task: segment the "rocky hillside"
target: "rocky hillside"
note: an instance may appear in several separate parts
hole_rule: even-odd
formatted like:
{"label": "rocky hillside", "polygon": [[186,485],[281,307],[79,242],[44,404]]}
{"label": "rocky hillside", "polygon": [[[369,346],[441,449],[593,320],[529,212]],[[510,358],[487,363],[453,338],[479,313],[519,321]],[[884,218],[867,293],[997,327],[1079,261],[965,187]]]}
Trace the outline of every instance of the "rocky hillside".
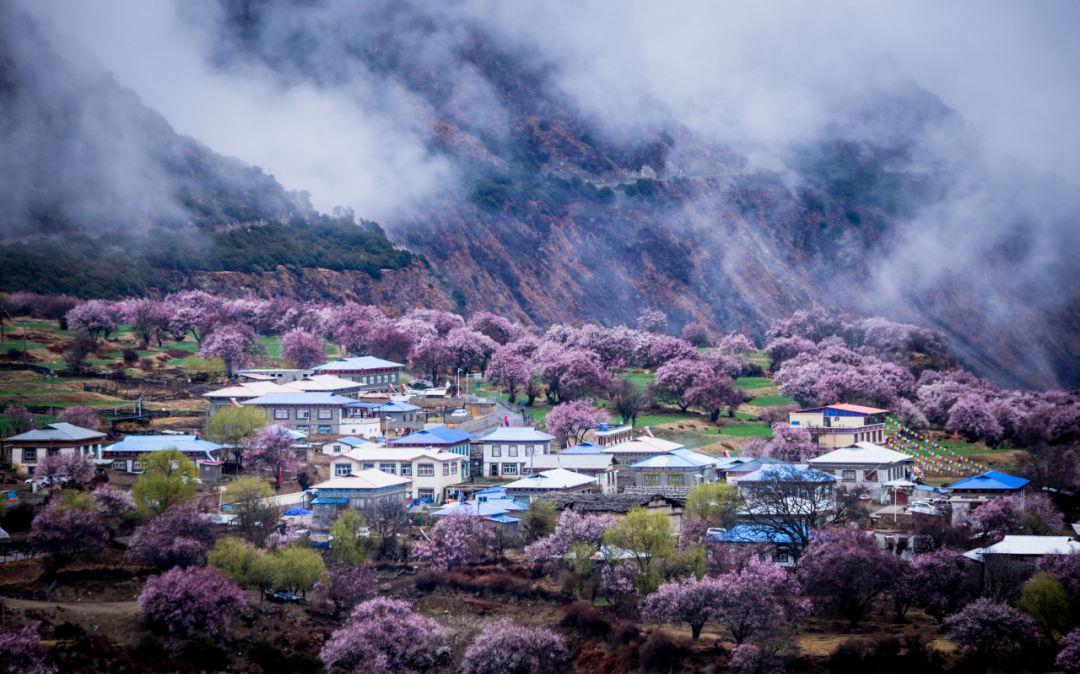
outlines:
{"label": "rocky hillside", "polygon": [[[0,62],[1,172],[17,177],[1,186],[5,264],[0,286],[111,295],[192,284],[219,291],[425,303],[468,311],[488,308],[539,325],[557,321],[628,322],[645,306],[667,310],[675,329],[693,318],[760,335],[769,321],[812,304],[850,313],[875,313],[939,329],[965,363],[984,376],[1016,385],[1077,387],[1080,375],[1080,287],[1074,265],[1062,264],[1060,253],[1076,243],[1075,208],[1042,227],[1048,215],[1010,202],[1015,193],[965,169],[977,161],[977,145],[952,110],[903,77],[850,110],[859,133],[838,125],[813,141],[789,147],[768,168],[723,143],[700,137],[662,109],[637,132],[613,133],[578,107],[553,80],[554,63],[486,32],[482,23],[456,20],[410,3],[375,3],[364,11],[333,3],[227,1],[213,60],[223,70],[254,67],[327,89],[347,83],[361,69],[409,99],[430,151],[455,169],[455,186],[440,197],[382,224],[409,252],[393,248],[376,224],[314,213],[302,194],[286,192],[271,176],[173,134],[167,123],[110,80],[49,61],[23,60],[34,31],[18,27]],[[950,214],[972,184],[1003,195],[1000,202],[973,208],[975,246],[943,237],[919,247],[920,236]],[[950,156],[928,151],[925,138],[950,137]],[[1045,188],[1047,180],[1029,174],[1030,194]],[[32,68],[64,73],[62,77],[35,77]],[[11,158],[46,158],[17,167]],[[1036,249],[1058,251],[1049,263]],[[1080,204],[1068,187],[1065,203]]]}

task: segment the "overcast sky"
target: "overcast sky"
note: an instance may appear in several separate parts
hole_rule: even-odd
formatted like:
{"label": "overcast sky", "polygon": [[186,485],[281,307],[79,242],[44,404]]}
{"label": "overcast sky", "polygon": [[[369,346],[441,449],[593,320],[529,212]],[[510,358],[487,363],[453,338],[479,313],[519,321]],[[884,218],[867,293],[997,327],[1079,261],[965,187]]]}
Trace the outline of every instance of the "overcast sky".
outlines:
{"label": "overcast sky", "polygon": [[[468,0],[431,6],[448,23],[473,20],[507,41],[530,45],[557,69],[556,82],[586,112],[616,132],[637,127],[659,108],[701,134],[736,143],[774,145],[810,138],[866,92],[890,87],[893,75],[880,79],[891,63],[968,119],[991,150],[1080,184],[1080,42],[1074,34],[1080,23],[1080,2],[1057,0],[1034,2],[718,2],[577,1],[533,3]],[[349,86],[325,87],[295,80],[286,86],[260,68],[216,69],[207,63],[217,18],[211,10],[181,19],[172,0],[24,0],[26,9],[50,22],[183,132],[215,149],[268,169],[290,189],[308,189],[320,209],[346,204],[365,217],[390,217],[401,204],[417,201],[453,183],[453,168],[425,149],[428,120],[407,94],[359,71]],[[331,0],[332,12],[351,12],[353,4]]]}

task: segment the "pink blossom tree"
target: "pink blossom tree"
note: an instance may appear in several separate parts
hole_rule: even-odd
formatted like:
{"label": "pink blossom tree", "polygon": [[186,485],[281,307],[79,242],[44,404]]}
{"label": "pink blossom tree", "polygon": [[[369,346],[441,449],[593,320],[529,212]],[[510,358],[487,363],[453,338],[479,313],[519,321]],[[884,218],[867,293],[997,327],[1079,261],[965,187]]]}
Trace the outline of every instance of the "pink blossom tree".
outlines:
{"label": "pink blossom tree", "polygon": [[667,332],[668,322],[667,315],[662,311],[654,309],[644,309],[639,314],[636,321],[636,326],[639,331],[661,334]]}
{"label": "pink blossom tree", "polygon": [[243,592],[235,583],[213,567],[172,568],[159,576],[152,576],[147,582],[138,599],[142,618],[145,624],[171,637],[182,638],[198,633],[203,633],[211,637],[221,637],[227,634],[236,615],[245,608],[246,602]]}
{"label": "pink blossom tree", "polygon": [[816,532],[799,561],[798,576],[806,591],[820,607],[831,609],[848,620],[851,628],[855,628],[865,615],[876,598],[888,589],[891,582],[893,569],[891,556],[879,547],[873,537],[857,529],[847,528],[827,528]]}
{"label": "pink blossom tree", "polygon": [[140,339],[143,350],[149,347],[151,338],[160,330],[166,327],[170,318],[167,307],[159,301],[151,298],[140,298],[126,300],[118,304],[119,316],[123,322],[131,326]]}
{"label": "pink blossom tree", "polygon": [[715,620],[718,607],[723,600],[724,589],[718,578],[708,577],[699,580],[692,577],[667,582],[659,586],[656,591],[646,597],[642,606],[642,617],[646,622],[659,623],[689,623],[693,639],[698,639],[704,626],[709,622]]}
{"label": "pink blossom tree", "polygon": [[720,586],[720,596],[713,610],[713,619],[726,626],[736,644],[741,644],[751,638],[760,643],[774,644],[780,639],[792,635],[801,620],[809,611],[809,602],[801,598],[801,591],[797,580],[793,578],[783,569],[772,563],[754,559],[744,568],[721,575],[717,579]]}
{"label": "pink blossom tree", "polygon": [[1009,534],[1050,535],[1060,533],[1065,525],[1063,516],[1046,494],[1038,493],[1020,495],[1016,494],[992,499],[974,509],[968,516],[968,523],[974,532],[987,541],[996,541]]}
{"label": "pink blossom tree", "polygon": [[770,359],[771,368],[775,371],[785,362],[803,353],[814,354],[818,351],[817,346],[813,341],[797,336],[789,336],[773,339],[766,343],[765,350]]}
{"label": "pink blossom tree", "polygon": [[335,616],[343,612],[350,611],[357,605],[376,596],[376,579],[374,567],[369,564],[356,565],[340,564],[332,566],[328,569],[328,581],[318,581],[313,588],[315,595],[323,601],[332,605]]}
{"label": "pink blossom tree", "polygon": [[1070,674],[1074,674],[1080,671],[1080,628],[1073,630],[1066,635],[1062,642],[1062,649],[1057,656],[1055,663],[1057,667]]}
{"label": "pink blossom tree", "polygon": [[454,354],[447,345],[445,339],[440,337],[428,337],[413,346],[409,355],[409,361],[413,368],[425,372],[434,384],[441,373],[446,372],[454,361]]}
{"label": "pink blossom tree", "polygon": [[417,674],[428,671],[438,663],[441,654],[447,646],[447,638],[444,630],[436,621],[416,613],[408,603],[387,597],[379,597],[359,604],[353,611],[345,625],[333,632],[321,650],[320,657],[327,671],[338,669],[356,674]]}
{"label": "pink blossom tree", "polygon": [[202,340],[199,355],[206,358],[220,358],[224,362],[227,376],[232,377],[236,370],[250,366],[253,361],[253,357],[258,351],[258,343],[254,332],[246,326],[234,325],[223,325],[213,329],[211,333]]}
{"label": "pink blossom tree", "polygon": [[913,574],[910,581],[917,591],[914,598],[914,604],[922,608],[930,615],[940,621],[947,615],[959,610],[971,596],[975,590],[969,570],[969,562],[957,551],[946,549],[940,549],[936,551],[915,555],[912,560]]}
{"label": "pink blossom tree", "polygon": [[50,455],[40,462],[35,474],[45,477],[56,478],[65,478],[73,486],[82,486],[93,480],[96,474],[96,468],[89,457],[78,453]]}
{"label": "pink blossom tree", "polygon": [[276,489],[281,487],[284,472],[295,472],[299,466],[300,460],[294,448],[294,440],[288,429],[281,425],[271,424],[262,429],[255,437],[245,441],[243,456],[245,467],[251,471],[268,473],[274,477]]}
{"label": "pink blossom tree", "polygon": [[452,330],[456,328],[465,326],[465,321],[460,315],[446,311],[434,309],[426,309],[419,308],[410,310],[406,315],[406,318],[424,322],[430,325],[436,332],[440,336],[445,336]]}
{"label": "pink blossom tree", "polygon": [[190,332],[197,343],[201,344],[203,339],[213,328],[218,321],[224,304],[222,300],[203,291],[187,291],[168,295],[165,300],[170,317],[169,328],[175,338],[181,341],[186,333]]}
{"label": "pink blossom tree", "polygon": [[78,558],[95,558],[104,552],[109,540],[109,535],[105,522],[100,513],[75,499],[70,500],[54,496],[44,510],[40,511],[33,520],[28,540],[31,547],[45,555],[49,566],[54,569],[61,567]]}
{"label": "pink blossom tree", "polygon": [[581,442],[588,430],[595,428],[597,424],[606,422],[610,417],[606,410],[592,406],[591,401],[585,400],[576,400],[555,405],[544,420],[545,427],[552,436],[563,446],[570,446]]}
{"label": "pink blossom tree", "polygon": [[133,517],[136,509],[135,502],[130,492],[106,483],[98,486],[91,494],[91,501],[93,505],[105,520],[107,522],[115,526]]}
{"label": "pink blossom tree", "polygon": [[385,322],[375,325],[368,334],[367,341],[367,352],[374,356],[395,361],[406,360],[417,338],[407,327],[396,322]]}
{"label": "pink blossom tree", "polygon": [[729,415],[733,417],[735,408],[747,399],[745,395],[736,387],[733,379],[725,374],[710,372],[708,376],[695,380],[694,384],[683,394],[684,401],[690,405],[702,409],[713,423],[717,422],[721,413],[726,409]]}
{"label": "pink blossom tree", "polygon": [[583,544],[599,550],[604,534],[616,522],[612,514],[580,514],[570,509],[566,509],[561,512],[552,533],[533,542],[524,549],[525,560],[534,567],[550,570],[558,566],[560,558],[568,553],[573,545]]}
{"label": "pink blossom tree", "polygon": [[488,312],[482,311],[472,315],[468,322],[469,329],[484,335],[500,345],[505,345],[515,337],[518,332],[513,323],[504,317]]}
{"label": "pink blossom tree", "polygon": [[62,410],[58,415],[57,420],[94,431],[100,431],[102,427],[100,416],[91,408],[83,406],[74,406]]}
{"label": "pink blossom tree", "polygon": [[485,378],[491,383],[504,389],[509,395],[509,403],[513,404],[519,387],[529,381],[532,376],[527,358],[510,350],[504,346],[495,351],[491,358],[485,373]]}
{"label": "pink blossom tree", "polygon": [[738,354],[755,351],[756,347],[752,340],[745,335],[738,333],[730,333],[719,339],[714,347],[720,352],[730,354]]}
{"label": "pink blossom tree", "polygon": [[946,423],[946,430],[964,435],[969,441],[984,440],[989,444],[996,444],[1001,438],[1003,431],[991,408],[981,396],[969,393],[959,398],[951,408]]}
{"label": "pink blossom tree", "polygon": [[416,545],[413,552],[415,558],[428,561],[433,570],[442,571],[461,566],[478,563],[492,559],[494,555],[495,535],[490,522],[485,517],[469,515],[449,515],[441,518],[429,531],[427,539]]}
{"label": "pink blossom tree", "polygon": [[215,538],[214,531],[199,515],[197,507],[193,502],[181,502],[171,506],[162,513],[135,528],[126,554],[129,559],[138,563],[160,569],[166,569],[176,566],[191,566],[203,564]]}
{"label": "pink blossom tree", "polygon": [[377,307],[370,305],[361,305],[354,303],[347,303],[334,312],[330,322],[334,341],[341,345],[348,354],[358,355],[366,353],[369,336],[374,327],[387,321],[385,316]]}
{"label": "pink blossom tree", "polygon": [[806,429],[793,427],[785,422],[777,422],[772,425],[773,437],[766,446],[764,455],[773,457],[782,461],[797,463],[816,456],[818,447]]}
{"label": "pink blossom tree", "polygon": [[516,623],[508,619],[501,619],[487,623],[482,627],[479,635],[466,650],[462,663],[462,674],[545,674],[549,672],[562,671],[570,662],[570,654],[562,637],[550,629],[542,626],[528,627]]}
{"label": "pink blossom tree", "polygon": [[116,306],[109,302],[102,300],[89,300],[79,304],[67,313],[66,320],[70,329],[88,335],[95,344],[99,339],[106,338],[117,327],[119,315]]}
{"label": "pink blossom tree", "polygon": [[684,413],[691,404],[684,395],[699,380],[705,381],[713,374],[709,365],[699,358],[682,358],[669,361],[657,368],[653,388],[653,395],[658,401],[676,404]]}
{"label": "pink blossom tree", "polygon": [[294,361],[297,367],[301,369],[307,369],[325,360],[325,351],[321,336],[297,328],[289,331],[283,336],[281,344],[283,356]]}
{"label": "pink blossom tree", "polygon": [[476,368],[482,368],[498,346],[496,342],[485,335],[467,328],[455,328],[448,333],[445,343],[452,356],[451,366],[455,370],[459,369],[463,372],[469,372]]}
{"label": "pink blossom tree", "polygon": [[945,619],[946,635],[955,642],[969,655],[982,662],[1000,664],[1015,660],[1023,654],[1029,646],[1039,640],[1039,633],[1032,619],[1022,612],[1006,604],[994,602],[986,598],[980,598]]}
{"label": "pink blossom tree", "polygon": [[681,337],[697,347],[705,347],[710,345],[713,340],[713,336],[708,324],[703,321],[693,321],[685,324],[682,329],[681,333]]}
{"label": "pink blossom tree", "polygon": [[58,670],[47,662],[48,651],[40,639],[35,625],[28,625],[21,628],[0,628],[0,663],[4,663],[2,671],[6,674],[54,674]]}
{"label": "pink blossom tree", "polygon": [[683,358],[695,358],[700,354],[695,347],[686,340],[666,335],[658,335],[650,333],[642,333],[644,336],[641,344],[637,350],[638,356],[638,364],[644,367],[654,368],[672,360]]}
{"label": "pink blossom tree", "polygon": [[13,435],[23,433],[33,429],[34,425],[33,417],[29,411],[25,406],[17,405],[8,405],[4,410],[4,415],[7,419],[7,432]]}

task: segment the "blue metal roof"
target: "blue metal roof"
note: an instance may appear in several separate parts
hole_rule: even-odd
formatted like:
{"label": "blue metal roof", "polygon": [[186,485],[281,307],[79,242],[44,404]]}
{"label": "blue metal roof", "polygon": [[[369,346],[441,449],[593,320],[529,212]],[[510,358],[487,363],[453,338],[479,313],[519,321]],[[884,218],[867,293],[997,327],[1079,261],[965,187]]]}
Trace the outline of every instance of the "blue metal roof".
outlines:
{"label": "blue metal roof", "polygon": [[780,545],[787,545],[793,543],[791,536],[768,525],[756,524],[740,524],[728,529],[710,530],[706,536],[708,540],[725,543],[770,543]]}
{"label": "blue metal roof", "polygon": [[370,356],[363,356],[359,357],[352,357],[341,360],[334,361],[330,361],[314,367],[312,370],[322,372],[347,371],[353,371],[373,369],[400,368],[404,368],[403,364],[390,361]]}
{"label": "blue metal roof", "polygon": [[501,523],[511,524],[521,522],[520,518],[513,517],[505,514],[499,514],[490,516],[486,519],[493,521]]}
{"label": "blue metal roof", "polygon": [[317,505],[339,505],[348,503],[349,499],[345,497],[330,498],[328,497],[317,497],[311,501],[312,504]]}
{"label": "blue metal roof", "polygon": [[960,489],[986,491],[1013,491],[1021,488],[1028,484],[1029,480],[998,471],[989,471],[965,479],[948,486],[952,490]]}
{"label": "blue metal roof", "polygon": [[583,442],[577,445],[563,449],[558,452],[561,454],[604,454],[603,449],[591,443]]}
{"label": "blue metal roof", "polygon": [[420,409],[420,407],[404,402],[391,401],[389,402],[380,404],[370,408],[372,410],[376,410],[382,412],[405,412],[416,411]]}
{"label": "blue metal roof", "polygon": [[390,441],[390,446],[416,446],[439,445],[455,445],[470,441],[470,434],[444,426],[434,426]]}

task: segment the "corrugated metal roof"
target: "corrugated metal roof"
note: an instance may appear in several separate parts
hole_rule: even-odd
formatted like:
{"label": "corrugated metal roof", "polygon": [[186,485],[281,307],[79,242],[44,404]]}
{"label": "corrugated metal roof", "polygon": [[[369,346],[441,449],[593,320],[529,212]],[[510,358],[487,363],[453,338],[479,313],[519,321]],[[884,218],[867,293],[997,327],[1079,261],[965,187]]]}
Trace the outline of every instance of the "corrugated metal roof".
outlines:
{"label": "corrugated metal roof", "polygon": [[508,490],[516,489],[529,490],[555,490],[571,488],[597,482],[596,478],[561,468],[541,472],[506,484],[504,488]]}
{"label": "corrugated metal roof", "polygon": [[241,405],[309,405],[342,406],[356,401],[348,397],[324,392],[291,392],[287,393],[271,393],[249,400],[242,401]]}
{"label": "corrugated metal roof", "polygon": [[875,414],[888,412],[888,410],[884,409],[854,404],[837,402],[829,405],[798,410],[797,412],[816,412],[828,409],[836,409],[861,414]]}
{"label": "corrugated metal roof", "polygon": [[987,472],[961,480],[949,486],[949,489],[997,491],[1013,491],[1021,488],[1028,484],[1030,480],[998,471],[987,471]]}
{"label": "corrugated metal roof", "polygon": [[288,386],[296,390],[304,391],[325,392],[343,390],[357,389],[361,387],[361,383],[351,380],[338,377],[331,375],[316,375],[302,380],[291,382]]}
{"label": "corrugated metal roof", "polygon": [[360,471],[349,476],[336,477],[314,485],[311,488],[317,491],[321,489],[374,489],[407,484],[411,482],[410,479],[397,476],[375,469]]}
{"label": "corrugated metal roof", "polygon": [[1054,554],[1067,554],[1080,553],[1080,542],[1074,540],[1067,536],[1040,536],[1018,535],[1006,535],[1001,541],[990,546],[969,551],[969,554],[981,555],[990,554],[1033,556],[1038,556]]}
{"label": "corrugated metal roof", "polygon": [[912,456],[868,442],[858,442],[855,446],[840,448],[808,460],[810,464],[870,464],[874,465],[889,464],[905,461],[915,461]]}
{"label": "corrugated metal roof", "polygon": [[184,453],[212,452],[221,449],[223,446],[201,438],[196,435],[129,435],[119,442],[103,449],[105,455],[114,452],[126,452],[141,453],[161,451],[176,449]]}
{"label": "corrugated metal roof", "polygon": [[757,470],[748,474],[732,478],[740,484],[764,481],[820,483],[837,481],[838,478],[834,475],[802,465],[786,464],[766,464]]}
{"label": "corrugated metal roof", "polygon": [[572,470],[604,470],[613,466],[615,458],[612,454],[567,454],[563,452],[556,454],[536,454],[524,459],[532,469],[545,469],[564,468]]}
{"label": "corrugated metal roof", "polygon": [[603,454],[603,448],[588,442],[582,442],[577,445],[560,450],[559,454]]}
{"label": "corrugated metal roof", "polygon": [[531,427],[523,426],[521,427],[499,427],[481,439],[485,442],[550,442],[555,437]]}
{"label": "corrugated metal roof", "polygon": [[699,468],[712,466],[716,465],[716,458],[691,450],[683,448],[668,453],[646,458],[634,463],[631,467],[636,468]]}
{"label": "corrugated metal roof", "polygon": [[47,425],[45,428],[32,430],[6,438],[7,441],[80,441],[104,438],[107,434],[81,427],[65,422],[56,422]]}
{"label": "corrugated metal roof", "polygon": [[331,361],[314,367],[313,370],[322,372],[349,371],[392,368],[392,367],[403,368],[403,364],[390,361],[370,356],[363,356],[359,357],[352,357],[341,360]]}
{"label": "corrugated metal roof", "polygon": [[444,426],[434,426],[390,441],[390,445],[397,446],[449,445],[454,445],[469,441],[471,437],[468,433]]}

